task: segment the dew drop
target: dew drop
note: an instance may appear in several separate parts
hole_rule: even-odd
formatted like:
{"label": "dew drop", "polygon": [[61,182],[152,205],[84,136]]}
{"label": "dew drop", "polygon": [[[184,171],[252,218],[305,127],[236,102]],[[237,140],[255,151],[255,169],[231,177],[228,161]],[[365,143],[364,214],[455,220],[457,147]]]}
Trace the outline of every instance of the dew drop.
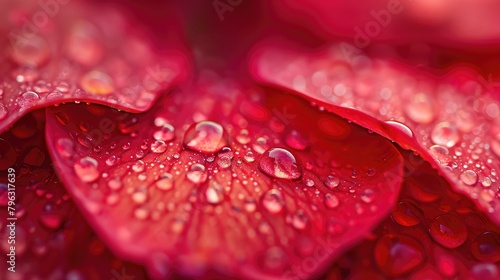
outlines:
{"label": "dew drop", "polygon": [[402,123],[397,121],[390,120],[385,122],[386,123],[396,128],[406,134],[407,136],[412,137],[414,135],[412,130],[406,125]]}
{"label": "dew drop", "polygon": [[299,179],[302,175],[302,167],[297,161],[292,153],[285,149],[279,148],[271,148],[264,153],[261,157],[259,163],[259,169],[266,174],[272,177],[277,178],[293,180]]}
{"label": "dew drop", "polygon": [[308,219],[303,210],[298,210],[297,213],[294,214],[291,219],[291,225],[295,228],[299,230],[302,230],[306,228],[308,221]]}
{"label": "dew drop", "polygon": [[324,183],[327,187],[332,188],[333,188],[337,187],[340,183],[340,179],[337,177],[333,175],[328,175],[325,179]]}
{"label": "dew drop", "polygon": [[245,161],[247,161],[249,163],[254,162],[255,158],[252,152],[247,152],[244,157]]}
{"label": "dew drop", "polygon": [[431,223],[429,227],[429,232],[432,238],[438,243],[444,247],[452,249],[458,247],[464,243],[468,235],[467,229],[463,222],[458,218],[449,214],[443,214],[443,215],[436,217]]}
{"label": "dew drop", "polygon": [[163,126],[156,131],[154,132],[153,137],[156,140],[167,142],[171,141],[175,136],[175,130],[173,126],[169,124],[164,124]]}
{"label": "dew drop", "polygon": [[492,263],[500,261],[500,234],[496,232],[487,231],[478,235],[474,240],[471,245],[471,252],[475,258],[481,261],[488,262],[492,262]]}
{"label": "dew drop", "polygon": [[138,190],[132,194],[132,197],[131,197],[134,202],[138,204],[144,204],[146,202],[147,198],[147,192],[143,190]]}
{"label": "dew drop", "polygon": [[74,169],[78,177],[84,182],[91,182],[95,180],[99,177],[100,174],[97,168],[98,167],[98,163],[94,158],[90,157],[85,157],[75,162],[74,167]]}
{"label": "dew drop", "polygon": [[45,39],[39,36],[30,33],[29,39],[17,40],[13,49],[10,55],[13,61],[21,65],[25,65],[38,66],[48,59],[50,52],[49,47]]}
{"label": "dew drop", "polygon": [[450,148],[454,146],[460,139],[460,137],[457,130],[454,126],[447,122],[441,122],[436,125],[433,129],[431,133],[431,140],[436,144],[444,146]]}
{"label": "dew drop", "polygon": [[361,200],[366,203],[370,203],[374,201],[376,196],[375,191],[371,189],[365,189],[363,193],[361,195]]}
{"label": "dew drop", "polygon": [[186,178],[190,181],[196,184],[200,184],[205,182],[206,181],[208,176],[205,171],[206,171],[205,166],[201,164],[196,163],[191,166],[189,171],[186,172]]}
{"label": "dew drop", "polygon": [[122,186],[122,180],[121,182],[120,178],[116,177],[108,181],[108,187],[112,190],[119,190]]}
{"label": "dew drop", "polygon": [[17,102],[20,107],[25,108],[29,107],[30,106],[35,105],[34,102],[35,102],[39,99],[39,95],[36,93],[32,91],[26,91],[28,92],[24,92],[20,97]]}
{"label": "dew drop", "polygon": [[244,129],[242,129],[238,135],[236,137],[237,142],[243,145],[245,145],[249,143],[250,141],[249,133],[248,130]]}
{"label": "dew drop", "polygon": [[155,184],[158,189],[166,191],[172,189],[174,184],[172,174],[168,173],[164,173],[159,180]]}
{"label": "dew drop", "polygon": [[375,245],[374,254],[375,261],[380,269],[388,276],[399,276],[414,270],[424,261],[425,257],[424,251],[420,243],[413,238],[405,235],[397,235],[387,234],[380,238]]}
{"label": "dew drop", "polygon": [[282,193],[278,190],[276,189],[273,189],[269,190],[263,195],[262,200],[262,204],[265,209],[271,213],[276,214],[280,212],[281,212],[284,207],[285,203],[283,199]]}
{"label": "dew drop", "polygon": [[215,204],[221,203],[224,198],[223,190],[221,185],[216,182],[217,181],[212,180],[207,188],[205,192],[206,199],[208,203]]}
{"label": "dew drop", "polygon": [[66,138],[61,138],[56,141],[56,150],[61,156],[65,158],[69,158],[73,155],[74,151],[74,145],[72,141],[70,139]]}
{"label": "dew drop", "polygon": [[139,160],[132,165],[132,170],[136,172],[141,172],[143,171],[145,167],[145,163],[141,160]]}
{"label": "dew drop", "polygon": [[476,172],[475,172],[471,170],[466,170],[460,175],[460,179],[467,185],[471,186],[476,184],[478,180],[478,176],[477,176]]}
{"label": "dew drop", "polygon": [[254,212],[255,211],[257,206],[254,200],[250,198],[248,199],[246,199],[243,206],[245,210],[246,211],[250,213]]}
{"label": "dew drop", "polygon": [[92,94],[101,95],[107,95],[111,94],[115,90],[114,85],[112,78],[108,75],[102,72],[98,71],[92,71],[87,73],[81,78],[80,82],[80,86],[87,92]]}
{"label": "dew drop", "polygon": [[115,155],[112,155],[106,159],[106,163],[108,166],[112,166],[116,163],[117,159]]}
{"label": "dew drop", "polygon": [[56,229],[60,227],[63,221],[63,217],[61,213],[55,209],[53,209],[52,205],[48,204],[49,205],[46,205],[44,210],[40,213],[39,220],[41,224],[47,228],[52,230]]}
{"label": "dew drop", "polygon": [[223,127],[219,124],[215,122],[209,121],[201,121],[190,126],[185,133],[183,142],[184,146],[192,150],[209,154],[214,153],[220,151],[224,147],[228,146],[229,143],[228,136]]}
{"label": "dew drop", "polygon": [[340,203],[338,197],[334,195],[329,193],[327,193],[324,198],[324,203],[327,208],[333,209],[337,207],[338,207],[339,203]]}
{"label": "dew drop", "polygon": [[403,202],[399,202],[393,211],[391,215],[394,220],[395,221],[399,224],[403,226],[407,226],[408,227],[416,225],[420,223],[420,221],[417,215],[421,214],[420,213],[418,208],[414,205],[408,202],[407,202],[401,201]]}
{"label": "dew drop", "polygon": [[426,94],[422,93],[417,93],[412,97],[410,102],[407,105],[405,109],[407,116],[412,120],[417,123],[423,124],[427,124],[431,122],[434,118],[435,114],[430,99]]}
{"label": "dew drop", "polygon": [[167,149],[167,144],[165,142],[158,140],[157,140],[151,144],[151,151],[154,153],[162,153],[166,151]]}

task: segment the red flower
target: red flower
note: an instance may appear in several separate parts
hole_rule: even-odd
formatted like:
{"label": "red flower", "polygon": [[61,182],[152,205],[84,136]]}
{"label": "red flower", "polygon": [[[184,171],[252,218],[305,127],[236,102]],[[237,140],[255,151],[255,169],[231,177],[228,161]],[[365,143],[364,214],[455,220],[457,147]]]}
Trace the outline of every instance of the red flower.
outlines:
{"label": "red flower", "polygon": [[[245,278],[254,279],[305,279],[326,278],[497,279],[500,272],[500,199],[497,173],[500,154],[499,109],[494,73],[483,78],[479,71],[496,71],[477,54],[462,58],[477,47],[467,46],[453,55],[443,47],[411,44],[415,39],[444,46],[452,41],[477,44],[498,39],[491,11],[497,9],[493,4],[462,1],[453,7],[447,1],[410,3],[374,1],[346,18],[355,5],[347,1],[325,3],[219,1],[207,2],[88,3],[49,0],[1,3],[4,16],[0,31],[8,40],[2,47],[3,63],[0,90],[0,166],[1,246],[4,257],[2,278],[83,279]],[[477,71],[460,65],[445,71],[446,61],[477,61]],[[378,43],[391,39],[391,47]],[[409,36],[402,28],[418,32]],[[433,34],[423,34],[432,25]]]}

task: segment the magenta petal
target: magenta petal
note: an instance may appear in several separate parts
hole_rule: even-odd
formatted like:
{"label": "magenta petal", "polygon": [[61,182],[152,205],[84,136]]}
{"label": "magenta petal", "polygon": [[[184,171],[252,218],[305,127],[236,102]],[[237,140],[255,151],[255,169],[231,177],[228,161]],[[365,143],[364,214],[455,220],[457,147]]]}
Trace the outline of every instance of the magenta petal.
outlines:
{"label": "magenta petal", "polygon": [[422,72],[411,70],[406,67],[378,59],[369,59],[361,53],[353,53],[353,48],[345,44],[336,45],[326,50],[310,53],[289,50],[285,51],[270,44],[263,44],[255,50],[251,61],[252,73],[261,82],[291,90],[324,108],[397,142],[403,147],[417,152],[439,169],[455,190],[467,195],[496,222],[500,224],[500,192],[497,172],[499,168],[500,148],[499,119],[500,109],[495,83],[487,80],[469,70],[456,70],[441,79]]}
{"label": "magenta petal", "polygon": [[312,106],[300,98],[261,88],[244,88],[218,78],[204,78],[193,88],[177,91],[159,101],[150,111],[140,114],[126,114],[96,105],[70,104],[52,108],[47,113],[47,134],[51,155],[58,168],[61,178],[94,228],[111,248],[122,257],[145,264],[152,275],[163,278],[170,270],[186,276],[222,275],[255,279],[308,278],[320,273],[347,248],[367,235],[380,219],[385,217],[396,199],[402,178],[402,162],[399,154],[393,145],[381,137]]}
{"label": "magenta petal", "polygon": [[25,20],[33,9],[40,9],[35,0],[30,4],[13,3],[5,9],[7,25],[0,32],[8,39],[1,44],[0,48],[6,56],[1,58],[0,113],[0,132],[5,130],[28,111],[50,105],[76,101],[98,103],[133,112],[142,112],[148,109],[161,92],[186,79],[188,74],[187,59],[180,40],[180,29],[176,19],[166,14],[166,23],[171,29],[165,30],[165,37],[172,38],[167,46],[162,46],[163,51],[159,52],[153,41],[148,38],[146,30],[141,29],[132,16],[106,5],[95,7],[75,2],[62,6],[55,0],[52,9],[65,9],[60,13],[54,13],[43,26],[33,25],[39,13],[34,13],[32,18]]}

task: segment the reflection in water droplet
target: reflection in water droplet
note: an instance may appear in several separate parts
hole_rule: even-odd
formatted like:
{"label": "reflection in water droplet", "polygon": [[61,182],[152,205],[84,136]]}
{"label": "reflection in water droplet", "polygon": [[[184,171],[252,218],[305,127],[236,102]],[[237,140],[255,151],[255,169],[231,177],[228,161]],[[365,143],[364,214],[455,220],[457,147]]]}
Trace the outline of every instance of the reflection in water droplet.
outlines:
{"label": "reflection in water droplet", "polygon": [[413,132],[409,127],[402,123],[395,121],[391,120],[384,122],[396,128],[404,133],[410,137],[413,137]]}
{"label": "reflection in water droplet", "polygon": [[302,168],[299,162],[295,158],[292,153],[287,150],[280,148],[271,148],[264,153],[261,157],[259,163],[259,169],[266,174],[272,177],[277,178],[288,179],[292,180],[299,179],[302,175]]}
{"label": "reflection in water droplet", "polygon": [[162,153],[166,151],[167,149],[167,145],[166,143],[162,141],[157,140],[151,144],[151,151],[154,153]]}
{"label": "reflection in water droplet", "polygon": [[205,171],[205,166],[197,163],[198,164],[193,164],[188,172],[186,172],[186,176],[188,180],[196,184],[200,184],[206,181],[208,176]]}
{"label": "reflection in water droplet", "polygon": [[255,160],[254,156],[252,152],[247,152],[244,157],[245,161],[246,161],[250,163],[254,161]]}
{"label": "reflection in water droplet", "polygon": [[467,228],[460,219],[452,215],[448,214],[445,214],[434,218],[429,227],[429,232],[432,238],[438,243],[444,247],[452,249],[458,247],[464,243],[467,238],[468,234]]}
{"label": "reflection in water droplet", "polygon": [[478,235],[472,243],[471,246],[471,251],[474,257],[480,261],[489,262],[495,263],[500,261],[500,233],[490,231],[486,231]]}
{"label": "reflection in water droplet", "polygon": [[99,172],[97,168],[98,166],[98,162],[94,159],[91,157],[85,157],[75,162],[74,167],[74,169],[79,178],[84,182],[91,182],[95,180],[99,177]]}
{"label": "reflection in water droplet", "polygon": [[228,146],[229,143],[228,136],[223,127],[219,124],[215,122],[209,121],[201,121],[201,122],[191,125],[187,130],[184,136],[183,145],[192,150],[209,154],[214,153],[220,151],[224,147]]}
{"label": "reflection in water droplet", "polygon": [[436,144],[448,147],[449,148],[454,146],[460,139],[460,137],[456,128],[449,123],[447,122],[441,122],[434,127],[431,133],[431,140]]}
{"label": "reflection in water droplet", "polygon": [[270,189],[272,190],[269,190],[263,195],[262,200],[262,204],[265,209],[271,213],[275,214],[281,212],[285,204],[282,194],[279,190],[275,189]]}
{"label": "reflection in water droplet", "polygon": [[471,186],[476,184],[478,180],[478,176],[477,175],[474,171],[470,170],[466,170],[460,175],[460,179],[467,185]]}
{"label": "reflection in water droplet", "polygon": [[80,82],[80,86],[87,92],[91,94],[103,95],[107,95],[111,94],[115,90],[114,85],[112,78],[108,75],[102,72],[98,71],[92,71],[87,73],[81,78]]}
{"label": "reflection in water droplet", "polygon": [[141,160],[139,160],[132,165],[132,170],[136,172],[141,172],[143,171],[145,167],[145,163]]}
{"label": "reflection in water droplet", "polygon": [[333,175],[328,175],[325,180],[324,183],[327,187],[331,188],[335,188],[336,187],[340,184],[340,179],[337,177]]}

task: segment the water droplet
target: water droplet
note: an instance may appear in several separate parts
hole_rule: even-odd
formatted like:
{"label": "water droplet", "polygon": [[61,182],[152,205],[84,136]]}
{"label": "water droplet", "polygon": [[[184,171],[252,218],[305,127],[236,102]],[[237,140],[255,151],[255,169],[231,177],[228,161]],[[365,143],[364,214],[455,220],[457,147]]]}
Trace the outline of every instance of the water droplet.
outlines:
{"label": "water droplet", "polygon": [[471,245],[471,252],[475,258],[481,261],[488,262],[492,262],[492,263],[500,261],[500,234],[496,232],[487,231],[478,235],[474,240]]}
{"label": "water droplet", "polygon": [[108,75],[102,72],[98,71],[91,71],[86,74],[81,78],[80,82],[80,86],[87,92],[92,94],[103,95],[107,95],[111,94],[115,90],[114,85],[112,78]]}
{"label": "water droplet", "polygon": [[39,36],[30,33],[29,39],[17,40],[10,54],[11,59],[20,65],[38,66],[47,60],[50,54],[49,47],[46,40]]}
{"label": "water droplet", "polygon": [[223,168],[227,168],[231,166],[231,158],[228,156],[221,156],[220,158],[219,156],[217,163],[219,167]]}
{"label": "water droplet", "polygon": [[131,198],[132,198],[133,201],[138,204],[144,204],[147,200],[147,192],[144,190],[138,190],[133,193]]}
{"label": "water droplet", "polygon": [[164,124],[160,129],[154,132],[153,137],[156,141],[157,140],[168,142],[172,140],[175,136],[175,130],[173,126],[169,124]]}
{"label": "water droplet", "polygon": [[32,91],[26,91],[28,92],[24,92],[20,97],[17,102],[20,107],[27,108],[27,107],[35,105],[34,103],[39,99],[39,95],[36,93]]}
{"label": "water droplet", "polygon": [[217,204],[221,202],[224,198],[223,190],[221,185],[216,182],[217,181],[212,180],[206,190],[205,193],[207,201],[208,202],[212,204]]}
{"label": "water droplet", "polygon": [[91,182],[95,180],[99,177],[100,174],[97,168],[98,166],[98,162],[94,159],[91,157],[85,157],[75,162],[74,167],[74,169],[79,178],[84,182]]}
{"label": "water droplet", "polygon": [[291,130],[285,137],[285,143],[290,147],[297,150],[305,150],[308,146],[309,144],[305,138],[295,130]]}
{"label": "water droplet", "polygon": [[309,187],[313,187],[315,183],[314,182],[314,181],[310,179],[306,179],[305,181],[305,185]]}
{"label": "water droplet", "polygon": [[267,249],[262,259],[262,265],[265,270],[278,272],[282,271],[284,266],[286,262],[286,256],[284,252],[281,248],[277,247],[272,247],[268,249]]}
{"label": "water droplet", "polygon": [[339,199],[335,195],[328,193],[327,193],[324,198],[324,202],[325,206],[331,209],[338,207],[339,203]]}
{"label": "water droplet", "polygon": [[196,184],[200,184],[205,182],[206,181],[208,176],[205,171],[205,166],[197,163],[198,164],[193,164],[190,169],[186,174],[187,179]]}
{"label": "water droplet", "polygon": [[467,237],[468,233],[466,227],[460,219],[452,215],[448,214],[445,214],[434,218],[429,227],[429,232],[432,238],[438,243],[444,247],[452,249],[458,247],[464,243]]}
{"label": "water droplet", "polygon": [[366,172],[367,176],[372,177],[376,174],[376,169],[374,168],[368,168]]}
{"label": "water droplet", "polygon": [[293,227],[299,230],[302,230],[306,228],[308,221],[308,219],[303,210],[298,210],[297,213],[294,214],[291,219],[291,223]]}
{"label": "water droplet", "polygon": [[154,153],[162,153],[166,151],[167,149],[167,144],[165,142],[158,140],[157,140],[151,144],[151,151]]}
{"label": "water droplet", "polygon": [[164,173],[161,177],[156,183],[156,187],[159,189],[166,191],[172,189],[174,184],[173,178],[172,174],[168,173]]}
{"label": "water droplet", "polygon": [[106,158],[106,163],[108,166],[112,166],[116,163],[117,159],[115,155],[111,155],[107,160]]}
{"label": "water droplet", "polygon": [[247,152],[244,157],[245,161],[247,161],[249,163],[254,162],[255,158],[252,152]]}
{"label": "water droplet", "polygon": [[418,208],[414,205],[408,202],[403,201],[398,203],[396,207],[393,211],[391,215],[394,220],[399,224],[403,226],[412,226],[416,225],[420,223],[418,216],[421,214]]}
{"label": "water droplet", "polygon": [[268,142],[267,144],[267,139],[263,137],[258,137],[255,142],[252,146],[253,150],[259,154],[263,154],[269,147]]}
{"label": "water droplet", "polygon": [[500,278],[500,272],[496,264],[488,263],[478,263],[473,266],[470,269],[472,279],[491,280],[495,280]]}
{"label": "water droplet", "polygon": [[370,203],[374,201],[376,196],[375,193],[375,191],[371,189],[365,189],[363,193],[361,195],[361,200],[366,203]]}
{"label": "water droplet", "polygon": [[476,184],[478,180],[478,176],[477,175],[474,171],[470,170],[466,170],[460,175],[460,179],[467,185],[471,186]]}
{"label": "water droplet", "polygon": [[236,137],[237,142],[243,145],[245,145],[249,143],[250,141],[249,133],[248,130],[244,129],[242,129],[238,135]]}
{"label": "water droplet", "polygon": [[255,211],[257,206],[254,200],[250,198],[248,199],[246,199],[244,203],[244,208],[247,212],[251,213]]}
{"label": "water droplet", "polygon": [[422,124],[427,124],[431,122],[434,118],[435,114],[434,115],[434,110],[430,98],[426,94],[422,93],[418,93],[413,95],[410,102],[406,105],[406,113],[409,118],[415,122]]}
{"label": "water droplet", "polygon": [[434,127],[431,133],[431,140],[436,144],[448,147],[449,148],[453,147],[460,139],[460,137],[457,130],[454,126],[447,122],[441,122]]}
{"label": "water droplet", "polygon": [[259,162],[259,169],[266,174],[272,177],[277,178],[288,179],[292,180],[299,179],[302,175],[302,168],[295,158],[292,153],[287,150],[280,148],[271,148],[264,153],[261,158]]}
{"label": "water droplet", "polygon": [[116,177],[108,181],[108,187],[113,190],[119,190],[122,186],[122,180],[121,182],[120,178]]}
{"label": "water droplet", "polygon": [[190,126],[187,130],[185,134],[183,144],[188,148],[195,151],[209,154],[218,152],[224,147],[228,146],[229,143],[228,136],[223,127],[219,124],[215,122],[209,121],[202,121],[197,123]]}
{"label": "water droplet", "polygon": [[61,156],[65,158],[69,158],[73,155],[74,151],[74,145],[72,141],[70,139],[66,138],[61,138],[56,141],[56,150]]}
{"label": "water droplet", "polygon": [[327,187],[332,188],[333,188],[337,187],[340,183],[340,179],[337,177],[333,175],[328,175],[325,179],[324,183]]}
{"label": "water droplet", "polygon": [[385,122],[386,123],[396,128],[404,133],[410,137],[413,137],[413,131],[406,125],[402,123],[397,121],[390,120]]}
{"label": "water droplet", "polygon": [[386,275],[396,277],[407,273],[417,268],[425,260],[425,254],[421,245],[418,241],[411,237],[403,235],[388,235],[383,236],[378,240],[374,250],[374,258],[378,266]]}
{"label": "water droplet", "polygon": [[132,165],[132,170],[136,172],[141,172],[143,171],[145,167],[145,163],[141,160],[139,160]]}
{"label": "water droplet", "polygon": [[282,194],[279,190],[275,189],[270,189],[272,190],[269,190],[263,195],[262,200],[262,204],[265,209],[271,213],[275,214],[281,212],[285,204]]}

